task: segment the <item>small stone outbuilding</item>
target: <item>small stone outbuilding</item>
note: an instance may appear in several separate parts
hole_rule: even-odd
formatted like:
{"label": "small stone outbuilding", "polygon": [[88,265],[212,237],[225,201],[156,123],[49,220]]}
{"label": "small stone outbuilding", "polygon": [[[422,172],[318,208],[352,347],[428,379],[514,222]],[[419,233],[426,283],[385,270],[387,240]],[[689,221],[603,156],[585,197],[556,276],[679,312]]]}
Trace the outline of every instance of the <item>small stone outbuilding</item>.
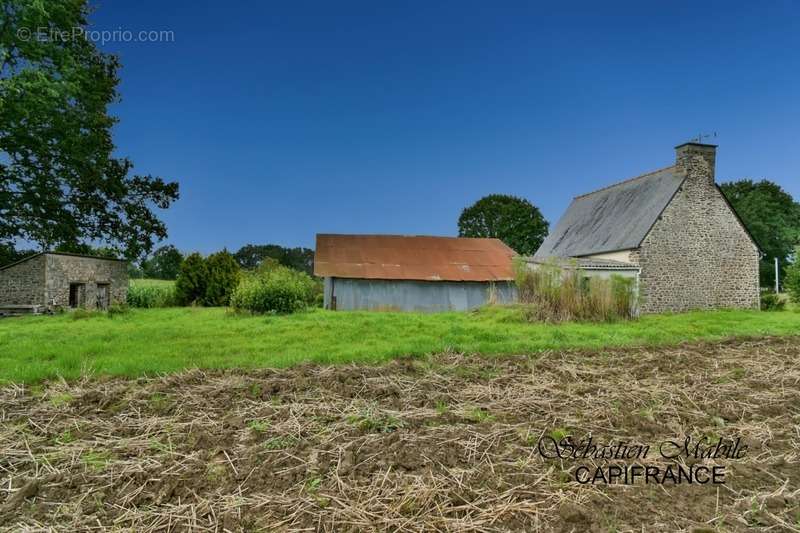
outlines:
{"label": "small stone outbuilding", "polygon": [[127,263],[123,260],[58,252],[41,252],[0,268],[0,311],[15,312],[38,312],[70,308],[107,309],[109,305],[125,303],[127,295],[128,283]]}
{"label": "small stone outbuilding", "polygon": [[716,145],[689,142],[676,146],[676,159],[673,165],[575,198],[534,256],[534,261],[576,259],[600,265],[587,274],[596,275],[608,269],[602,266],[607,261],[617,270],[622,265],[638,269],[640,309],[643,313],[719,308],[759,308],[759,246],[715,182]]}

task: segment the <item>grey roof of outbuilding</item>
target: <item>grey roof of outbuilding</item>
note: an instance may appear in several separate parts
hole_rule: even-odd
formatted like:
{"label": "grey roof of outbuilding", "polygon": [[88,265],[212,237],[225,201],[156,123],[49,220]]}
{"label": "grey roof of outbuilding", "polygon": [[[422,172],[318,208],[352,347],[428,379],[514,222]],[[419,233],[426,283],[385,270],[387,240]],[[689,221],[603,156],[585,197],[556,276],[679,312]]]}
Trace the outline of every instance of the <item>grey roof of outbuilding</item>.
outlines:
{"label": "grey roof of outbuilding", "polygon": [[669,167],[621,182],[585,195],[575,197],[567,210],[533,256],[538,259],[550,257],[575,257],[639,247],[646,235],[680,187],[685,177],[684,173],[678,173],[674,167]]}
{"label": "grey roof of outbuilding", "polygon": [[11,267],[25,262],[37,257],[44,255],[56,255],[76,257],[91,259],[123,262],[127,261],[124,259],[83,254],[67,252],[53,251],[44,251],[40,252],[34,253],[12,263],[0,266],[0,270],[4,270]]}

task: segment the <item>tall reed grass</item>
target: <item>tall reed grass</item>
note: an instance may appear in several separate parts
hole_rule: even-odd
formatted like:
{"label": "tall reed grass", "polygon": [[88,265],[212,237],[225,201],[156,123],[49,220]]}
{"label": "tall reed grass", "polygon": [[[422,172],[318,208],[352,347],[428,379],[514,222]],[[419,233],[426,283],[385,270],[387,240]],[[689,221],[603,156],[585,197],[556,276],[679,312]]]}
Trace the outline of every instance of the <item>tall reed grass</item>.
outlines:
{"label": "tall reed grass", "polygon": [[127,302],[129,306],[141,308],[153,308],[174,307],[179,305],[175,289],[175,282],[170,280],[139,279],[130,280],[127,296]]}
{"label": "tall reed grass", "polygon": [[515,266],[517,287],[519,300],[523,305],[525,318],[532,322],[592,321],[596,322],[635,318],[638,314],[638,308],[635,279],[614,275],[607,279],[589,276],[575,265],[561,265],[551,262],[529,266],[525,261],[518,261]]}

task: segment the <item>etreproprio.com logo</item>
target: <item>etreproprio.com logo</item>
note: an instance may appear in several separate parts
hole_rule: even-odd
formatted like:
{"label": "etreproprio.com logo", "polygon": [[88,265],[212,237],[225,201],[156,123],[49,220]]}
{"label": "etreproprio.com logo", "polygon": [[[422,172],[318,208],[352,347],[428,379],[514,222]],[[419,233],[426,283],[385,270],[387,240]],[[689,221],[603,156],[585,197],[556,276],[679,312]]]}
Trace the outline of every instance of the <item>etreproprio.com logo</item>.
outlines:
{"label": "etreproprio.com logo", "polygon": [[16,33],[17,38],[23,41],[54,42],[67,42],[79,40],[85,40],[101,44],[116,42],[175,42],[174,30],[131,30],[119,28],[112,30],[91,30],[81,27],[75,27],[68,29],[60,29],[49,27],[40,27],[36,28],[20,27]]}

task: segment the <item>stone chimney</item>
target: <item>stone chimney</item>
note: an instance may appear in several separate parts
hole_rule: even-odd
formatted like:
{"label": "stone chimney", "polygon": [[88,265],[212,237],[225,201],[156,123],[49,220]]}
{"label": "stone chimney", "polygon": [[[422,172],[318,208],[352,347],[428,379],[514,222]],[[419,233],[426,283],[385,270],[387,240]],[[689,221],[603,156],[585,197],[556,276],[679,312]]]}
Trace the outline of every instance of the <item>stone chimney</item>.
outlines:
{"label": "stone chimney", "polygon": [[[675,147],[676,153],[676,162],[675,166],[680,170],[688,173],[690,177],[695,176],[710,180],[713,184],[715,180],[715,162],[717,145],[706,144],[694,142],[687,142]],[[704,161],[705,165],[700,161]]]}

